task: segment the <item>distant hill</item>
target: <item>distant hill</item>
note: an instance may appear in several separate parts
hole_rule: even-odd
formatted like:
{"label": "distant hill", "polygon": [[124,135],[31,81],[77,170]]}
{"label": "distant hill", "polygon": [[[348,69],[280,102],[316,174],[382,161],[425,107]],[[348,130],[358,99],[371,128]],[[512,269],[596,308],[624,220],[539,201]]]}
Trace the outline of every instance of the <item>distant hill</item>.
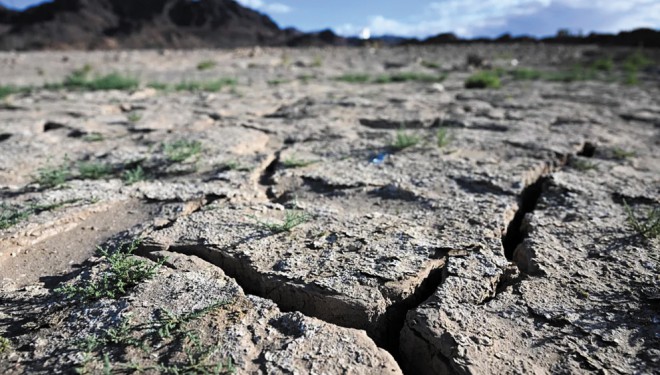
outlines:
{"label": "distant hill", "polygon": [[56,0],[21,11],[14,11],[0,6],[0,49],[7,50],[50,49],[104,49],[127,48],[193,48],[292,45],[336,43],[344,39],[325,33],[305,34],[292,29],[282,30],[268,16],[244,7],[232,0]]}
{"label": "distant hill", "polygon": [[609,46],[660,47],[660,31],[646,28],[640,28],[630,31],[623,31],[615,34],[592,33],[582,36],[559,32],[558,35],[552,37],[538,38],[527,36],[520,36],[514,37],[508,34],[495,38],[485,38],[463,39],[452,33],[442,33],[422,40],[414,39],[403,40],[401,44],[420,44],[425,45],[448,44],[475,43],[538,43],[561,44],[595,44]]}

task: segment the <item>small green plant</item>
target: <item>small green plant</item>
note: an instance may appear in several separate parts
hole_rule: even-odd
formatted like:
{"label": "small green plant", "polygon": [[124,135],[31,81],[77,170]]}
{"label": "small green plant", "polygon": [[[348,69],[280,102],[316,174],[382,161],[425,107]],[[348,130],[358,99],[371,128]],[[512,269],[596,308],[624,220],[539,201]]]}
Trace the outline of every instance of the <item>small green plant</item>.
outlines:
{"label": "small green plant", "polygon": [[202,145],[199,141],[179,140],[174,142],[163,144],[163,150],[168,160],[173,163],[185,161],[187,159],[200,153],[202,149]]}
{"label": "small green plant", "polygon": [[598,170],[598,165],[587,160],[574,158],[572,159],[571,160],[570,165],[574,168],[580,171]]}
{"label": "small green plant", "polygon": [[157,274],[158,270],[167,259],[164,259],[157,263],[152,264],[138,259],[133,256],[133,252],[137,249],[140,241],[136,240],[128,244],[122,244],[117,251],[112,253],[107,249],[97,247],[99,253],[103,258],[103,262],[107,266],[103,273],[96,279],[81,280],[58,287],[54,290],[67,298],[86,301],[104,298],[116,299],[126,294],[128,290],[144,281],[152,278]]}
{"label": "small green plant", "polygon": [[257,223],[266,229],[275,234],[285,232],[290,232],[294,228],[310,220],[310,216],[304,212],[300,211],[286,210],[284,221],[279,223],[268,222],[260,220],[254,216],[250,217],[258,222]]}
{"label": "small green plant", "polygon": [[323,58],[319,55],[315,55],[312,62],[310,65],[310,66],[315,68],[319,68],[323,66]]}
{"label": "small green plant", "polygon": [[14,207],[9,206],[2,203],[0,206],[0,230],[9,228],[26,219],[30,216],[30,210],[21,210]]}
{"label": "small green plant", "polygon": [[10,95],[21,91],[21,89],[14,86],[10,86],[0,85],[0,99],[4,98]]}
{"label": "small green plant", "polygon": [[441,82],[447,77],[444,75],[430,74],[414,72],[402,72],[386,75],[381,75],[377,77],[372,81],[375,83],[384,84],[388,83],[409,82],[424,82],[428,83]]}
{"label": "small green plant", "polygon": [[81,179],[90,179],[94,180],[104,178],[112,173],[112,166],[108,164],[104,163],[96,162],[83,162],[78,165],[78,169]]}
{"label": "small green plant", "polygon": [[69,200],[51,204],[35,204],[33,203],[22,209],[10,206],[0,202],[0,230],[9,228],[28,218],[29,216],[43,212],[54,210],[67,204],[76,202],[78,200]]}
{"label": "small green plant", "polygon": [[216,62],[211,60],[205,60],[198,63],[197,68],[197,70],[202,71],[211,69],[215,67],[216,66]]}
{"label": "small green plant", "polygon": [[448,131],[446,127],[441,127],[437,130],[436,135],[436,140],[437,146],[441,148],[447,146],[450,142]]}
{"label": "small green plant", "polygon": [[469,89],[498,88],[502,85],[499,77],[496,73],[488,71],[483,71],[474,74],[468,78],[465,82],[465,87]]}
{"label": "small green plant", "polygon": [[0,336],[0,354],[2,354],[2,353],[10,350],[11,348],[11,343],[8,339],[3,336]]}
{"label": "small green plant", "polygon": [[628,151],[621,148],[615,147],[612,151],[613,154],[616,159],[621,159],[621,160],[636,156],[636,153],[633,151]]}
{"label": "small green plant", "polygon": [[89,133],[83,137],[83,140],[87,142],[99,142],[104,140],[104,136],[100,133]]}
{"label": "small green plant", "polygon": [[275,86],[291,82],[289,81],[291,80],[283,79],[275,79],[267,81],[268,85]]}
{"label": "small green plant", "polygon": [[632,229],[642,236],[647,239],[652,239],[660,236],[660,207],[655,207],[647,212],[642,219],[637,218],[641,215],[637,215],[624,199],[624,208],[627,215],[627,223],[630,227]]}
{"label": "small green plant", "polygon": [[135,78],[124,76],[118,73],[113,73],[106,75],[92,78],[88,77],[92,70],[91,66],[87,65],[73,72],[68,76],[67,76],[62,84],[48,85],[44,86],[47,88],[56,89],[60,88],[84,90],[94,91],[109,90],[128,90],[137,88],[139,83]]}
{"label": "small green plant", "polygon": [[136,123],[140,121],[142,117],[141,114],[140,114],[136,112],[130,112],[127,116],[128,121],[132,123]]}
{"label": "small green plant", "polygon": [[308,160],[303,160],[299,159],[294,155],[290,156],[290,157],[283,159],[281,163],[284,168],[297,168],[304,167],[308,166],[317,162],[318,161]]}
{"label": "small green plant", "polygon": [[399,129],[396,134],[395,138],[391,146],[394,150],[401,150],[417,145],[421,139],[417,135],[405,133],[404,129]]}
{"label": "small green plant", "polygon": [[124,171],[123,176],[123,180],[126,185],[131,185],[140,181],[141,181],[145,180],[146,176],[146,175],[142,167],[138,165],[138,166],[133,169],[129,169]]}
{"label": "small green plant", "polygon": [[596,70],[608,72],[612,71],[614,68],[614,63],[611,57],[604,57],[606,58],[601,58],[597,60],[592,64],[592,68]]}
{"label": "small green plant", "polygon": [[53,188],[62,185],[67,181],[70,176],[70,172],[68,164],[68,159],[65,159],[65,161],[62,165],[58,166],[48,166],[37,169],[37,174],[34,180],[43,188]]}
{"label": "small green plant", "polygon": [[430,69],[436,69],[436,70],[441,68],[440,64],[433,62],[425,60],[422,60],[420,64],[424,67]]}
{"label": "small green plant", "polygon": [[179,315],[177,315],[166,309],[161,309],[159,312],[159,319],[153,322],[151,324],[161,339],[173,337],[173,335],[186,332],[184,329],[185,325],[190,322],[198,319],[221,307],[231,303],[230,301],[217,301],[207,307]]}
{"label": "small green plant", "polygon": [[371,78],[370,75],[361,73],[346,73],[336,78],[337,81],[340,81],[350,83],[366,83],[370,82]]}
{"label": "small green plant", "polygon": [[637,50],[635,53],[629,56],[625,59],[623,63],[624,77],[624,83],[630,85],[635,85],[639,83],[639,71],[647,67],[652,64],[652,61],[645,56],[641,51]]}
{"label": "small green plant", "polygon": [[202,82],[191,81],[187,82],[182,82],[174,86],[175,91],[197,91],[216,92],[221,91],[225,87],[234,86],[238,83],[235,79],[231,78],[220,78],[220,79]]}
{"label": "small green plant", "polygon": [[162,91],[166,91],[170,90],[170,85],[166,84],[167,83],[156,82],[152,82],[148,84],[147,87],[152,88],[156,90]]}
{"label": "small green plant", "polygon": [[544,78],[544,74],[540,71],[534,69],[526,68],[521,68],[510,71],[510,73],[513,79],[518,80],[538,80]]}

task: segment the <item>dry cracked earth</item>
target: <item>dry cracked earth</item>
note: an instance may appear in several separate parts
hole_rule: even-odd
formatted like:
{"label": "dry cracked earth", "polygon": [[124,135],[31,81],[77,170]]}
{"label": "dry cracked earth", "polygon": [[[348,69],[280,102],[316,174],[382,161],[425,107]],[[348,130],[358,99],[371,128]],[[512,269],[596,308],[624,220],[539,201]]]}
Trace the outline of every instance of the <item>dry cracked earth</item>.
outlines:
{"label": "dry cracked earth", "polygon": [[[435,374],[653,373],[660,371],[659,213],[660,197],[660,84],[657,55],[633,85],[622,83],[620,63],[635,50],[532,45],[334,49],[265,49],[172,51],[0,53],[1,84],[34,89],[13,91],[0,104],[0,373],[116,373]],[[84,66],[89,77],[116,72],[139,79],[138,88],[94,91],[51,86]],[[513,79],[521,67],[554,73],[578,64],[592,64],[603,56],[611,56],[616,66],[597,68],[592,79],[566,82]],[[493,69],[501,75],[501,88],[467,89],[464,81],[477,70]],[[194,82],[209,82],[221,77],[228,86],[205,89]],[[187,81],[188,90],[163,89]]]}

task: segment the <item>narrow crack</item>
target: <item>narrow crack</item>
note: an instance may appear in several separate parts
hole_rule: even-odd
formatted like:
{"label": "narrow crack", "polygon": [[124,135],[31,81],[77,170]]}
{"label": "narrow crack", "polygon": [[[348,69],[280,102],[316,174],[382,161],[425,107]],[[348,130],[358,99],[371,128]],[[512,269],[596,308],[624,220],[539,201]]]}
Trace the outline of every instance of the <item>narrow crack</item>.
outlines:
{"label": "narrow crack", "polygon": [[[400,336],[408,311],[415,309],[430,297],[435,292],[446,276],[446,264],[449,251],[445,249],[439,249],[436,255],[430,260],[432,264],[418,284],[412,286],[413,292],[406,297],[390,305],[376,321],[370,320],[370,311],[346,298],[310,284],[297,283],[271,275],[263,274],[238,257],[232,255],[223,250],[202,245],[188,245],[190,246],[170,247],[166,251],[197,256],[219,267],[229,277],[233,278],[246,293],[273,301],[282,312],[298,311],[304,314],[341,327],[365,330],[377,346],[386,350],[399,362],[400,367],[404,368],[405,364],[401,363],[400,346]],[[163,249],[150,248],[147,246],[140,249],[140,254],[149,257],[150,252]]]}
{"label": "narrow crack", "polygon": [[506,257],[509,261],[513,259],[514,252],[518,245],[522,243],[526,235],[522,229],[522,225],[525,215],[534,211],[542,192],[543,185],[548,178],[547,175],[543,175],[534,182],[526,187],[522,192],[518,200],[519,207],[514,216],[507,226],[506,233],[502,239],[502,243]]}

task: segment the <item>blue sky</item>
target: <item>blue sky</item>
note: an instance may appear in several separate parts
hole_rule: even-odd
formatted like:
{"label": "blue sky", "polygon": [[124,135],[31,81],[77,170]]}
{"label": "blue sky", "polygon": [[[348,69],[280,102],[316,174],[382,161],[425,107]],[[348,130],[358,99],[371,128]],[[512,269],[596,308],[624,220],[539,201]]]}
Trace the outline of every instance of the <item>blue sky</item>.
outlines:
{"label": "blue sky", "polygon": [[[390,34],[413,37],[424,37],[444,32],[453,32],[464,37],[485,36],[497,36],[509,31],[513,35],[525,34],[538,36],[553,35],[559,28],[566,28],[575,32],[615,32],[641,27],[660,28],[660,0],[237,0],[242,4],[269,14],[281,27],[292,26],[305,31],[310,31],[330,28],[342,35],[356,35],[365,28],[369,28],[372,35]],[[40,0],[0,0],[5,5],[20,8],[40,2]]]}

